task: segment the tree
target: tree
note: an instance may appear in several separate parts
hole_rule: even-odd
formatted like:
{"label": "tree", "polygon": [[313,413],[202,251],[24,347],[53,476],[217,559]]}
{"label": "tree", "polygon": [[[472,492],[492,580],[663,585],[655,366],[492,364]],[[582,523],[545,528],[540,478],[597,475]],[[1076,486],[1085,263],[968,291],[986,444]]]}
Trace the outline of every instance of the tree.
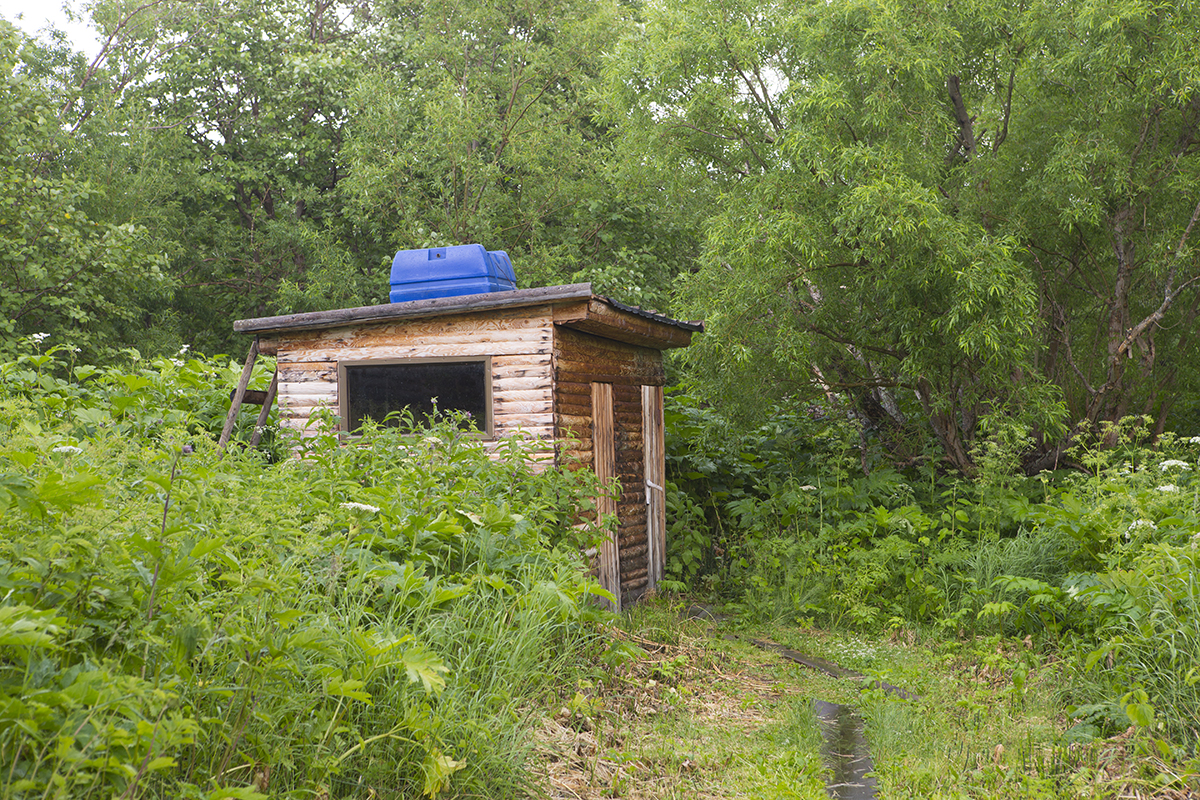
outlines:
{"label": "tree", "polygon": [[779,396],[849,397],[859,418],[898,443],[915,418],[926,419],[951,465],[970,471],[972,444],[990,424],[1028,424],[1039,438],[1030,466],[1050,464],[1072,438],[1137,410],[1168,420],[1170,388],[1194,384],[1191,332],[1199,270],[1193,250],[1196,112],[1193,42],[1198,26],[1190,5],[1131,2],[1118,8],[1040,3],[911,4],[846,0],[779,4],[692,0],[646,5],[644,27],[623,41],[610,72],[610,92],[631,140],[651,145],[694,185],[706,184],[719,210],[708,217],[704,267],[683,289],[692,307],[709,318],[709,332],[695,351],[717,389],[734,395],[752,370]]}
{"label": "tree", "polygon": [[522,285],[565,280],[591,280],[633,302],[660,303],[666,299],[670,277],[695,250],[686,225],[674,224],[655,195],[619,178],[610,157],[610,127],[597,122],[596,87],[603,56],[625,21],[616,3],[575,0],[496,0],[471,4],[426,0],[410,3],[379,26],[374,50],[391,54],[358,85],[347,154],[349,203],[359,224],[398,249],[475,242],[511,252]]}
{"label": "tree", "polygon": [[475,241],[512,251],[523,285],[560,280],[591,280],[633,302],[662,305],[673,273],[696,251],[692,229],[647,186],[620,183],[608,158],[610,129],[595,121],[593,92],[603,48],[623,19],[616,5],[565,0],[458,4],[434,0],[372,0],[348,5],[334,0],[234,0],[230,2],[98,0],[90,9],[105,45],[97,58],[49,71],[60,119],[76,143],[69,166],[101,190],[106,215],[142,226],[168,259],[173,292],[146,301],[130,339],[161,341],[180,338],[205,351],[236,347],[229,322],[234,318],[387,301],[387,265],[397,248]]}
{"label": "tree", "polygon": [[51,93],[58,87],[49,68],[60,55],[23,38],[12,25],[0,19],[0,186],[0,337],[40,333],[86,348],[92,356],[116,339],[121,326],[135,320],[146,303],[170,294],[171,283],[165,272],[166,260],[142,227],[105,213],[105,188],[76,174],[70,166],[81,142],[60,120],[61,97]]}

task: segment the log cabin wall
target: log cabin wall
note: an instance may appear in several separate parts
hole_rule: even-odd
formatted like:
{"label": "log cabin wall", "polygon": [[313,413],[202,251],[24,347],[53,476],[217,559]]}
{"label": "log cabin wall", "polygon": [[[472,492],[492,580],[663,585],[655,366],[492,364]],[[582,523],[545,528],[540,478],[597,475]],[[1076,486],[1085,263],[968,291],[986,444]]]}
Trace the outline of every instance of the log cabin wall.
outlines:
{"label": "log cabin wall", "polygon": [[619,585],[622,605],[633,602],[645,592],[649,584],[649,572],[643,438],[642,386],[662,386],[665,381],[661,351],[625,343],[556,325],[553,340],[554,405],[555,438],[560,439],[560,460],[567,465],[575,458],[580,467],[593,468],[593,383],[612,385],[612,396],[616,474],[622,486],[615,510],[618,519]]}
{"label": "log cabin wall", "polygon": [[[623,605],[637,599],[660,579],[665,551],[665,500],[663,488],[662,350],[687,346],[704,324],[678,321],[593,294],[590,284],[575,284],[277,316],[235,321],[234,331],[258,336],[247,362],[247,371],[258,353],[277,356],[278,403],[282,425],[308,434],[317,408],[339,413],[339,362],[355,362],[352,367],[411,359],[486,360],[491,370],[492,445],[514,435],[532,436],[542,443],[540,465],[578,466],[616,477],[623,488],[615,502],[601,501],[619,519],[615,539],[601,547],[599,574]],[[236,400],[226,423],[231,429],[238,410]],[[598,464],[593,452],[598,446],[604,455]],[[601,425],[594,418],[599,407]]]}
{"label": "log cabin wall", "polygon": [[544,441],[547,460],[553,452],[552,337],[551,306],[496,310],[455,316],[365,324],[355,324],[313,331],[278,332],[264,342],[264,352],[275,351],[279,370],[278,397],[281,425],[309,434],[313,414],[320,407],[338,413],[338,362],[374,359],[405,359],[491,356],[493,441],[519,434]]}

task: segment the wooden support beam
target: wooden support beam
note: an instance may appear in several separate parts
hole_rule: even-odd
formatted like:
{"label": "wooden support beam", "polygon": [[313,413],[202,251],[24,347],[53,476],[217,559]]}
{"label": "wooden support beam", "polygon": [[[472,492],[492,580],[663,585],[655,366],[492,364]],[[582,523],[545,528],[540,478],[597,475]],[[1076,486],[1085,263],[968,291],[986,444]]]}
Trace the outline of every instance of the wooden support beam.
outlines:
{"label": "wooden support beam", "polygon": [[219,449],[224,452],[232,433],[236,418],[242,404],[258,353],[258,342],[257,337],[252,343],[240,378],[232,400],[230,410],[218,442]]}
{"label": "wooden support beam", "polygon": [[274,373],[261,408],[250,442],[250,447],[256,447],[261,440],[261,434],[267,420],[277,392],[279,373],[277,368]]}

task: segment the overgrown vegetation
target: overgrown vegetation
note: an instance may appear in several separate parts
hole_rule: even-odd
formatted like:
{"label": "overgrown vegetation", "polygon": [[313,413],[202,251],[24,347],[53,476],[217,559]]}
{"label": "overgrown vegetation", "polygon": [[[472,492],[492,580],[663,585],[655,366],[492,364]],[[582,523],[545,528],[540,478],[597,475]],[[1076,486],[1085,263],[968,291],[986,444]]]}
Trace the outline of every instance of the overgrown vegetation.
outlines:
{"label": "overgrown vegetation", "polygon": [[712,412],[680,396],[668,415],[674,536],[669,539],[668,572],[684,586],[709,586],[746,620],[776,620],[867,632],[910,631],[932,642],[972,641],[984,637],[1021,642],[1066,661],[1071,667],[1058,692],[1068,739],[1086,741],[1136,727],[1163,752],[1197,755],[1200,740],[1200,514],[1200,484],[1195,477],[1200,438],[1165,437],[1148,447],[1144,420],[1130,419],[1111,432],[1119,447],[1081,448],[1071,454],[1078,468],[1024,477],[1015,469],[1021,436],[1000,432],[976,454],[983,471],[972,480],[942,470],[933,458],[901,471],[875,459],[872,448],[842,416],[819,417],[820,408],[777,414],[771,424],[739,438]]}
{"label": "overgrown vegetation", "polygon": [[335,434],[275,441],[275,458],[235,447],[222,459],[211,436],[223,418],[235,366],[181,356],[103,369],[72,364],[70,348],[59,347],[0,363],[0,797],[319,797],[516,796],[530,789],[524,761],[530,744],[523,720],[532,700],[571,678],[591,644],[588,595],[597,589],[581,570],[582,533],[571,527],[595,490],[585,472],[531,471],[517,441],[493,460],[476,439],[449,424],[407,435],[393,429],[370,431],[354,446],[342,446]]}

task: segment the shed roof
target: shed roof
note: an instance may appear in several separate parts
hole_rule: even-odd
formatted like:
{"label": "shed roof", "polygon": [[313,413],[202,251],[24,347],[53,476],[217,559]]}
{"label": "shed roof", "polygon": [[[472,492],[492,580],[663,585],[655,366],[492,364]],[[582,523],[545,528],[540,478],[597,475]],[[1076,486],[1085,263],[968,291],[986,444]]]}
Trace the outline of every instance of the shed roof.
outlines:
{"label": "shed roof", "polygon": [[374,323],[396,322],[495,310],[552,305],[554,323],[625,342],[660,349],[688,346],[693,333],[703,330],[703,322],[685,322],[593,294],[590,283],[575,284],[393,303],[371,306],[238,320],[233,323],[235,332],[271,335]]}

